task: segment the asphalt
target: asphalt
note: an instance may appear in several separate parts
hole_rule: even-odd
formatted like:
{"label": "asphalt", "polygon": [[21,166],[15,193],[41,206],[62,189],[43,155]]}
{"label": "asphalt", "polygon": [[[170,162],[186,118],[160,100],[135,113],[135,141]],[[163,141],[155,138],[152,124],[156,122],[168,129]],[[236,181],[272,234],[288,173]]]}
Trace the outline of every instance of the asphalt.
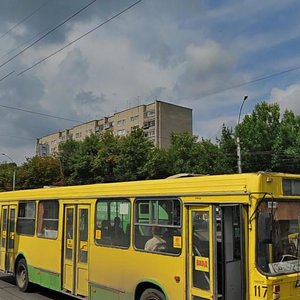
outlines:
{"label": "asphalt", "polygon": [[31,291],[28,293],[24,293],[20,291],[15,284],[14,276],[9,276],[5,274],[0,274],[0,300],[44,300],[48,299],[57,300],[74,300],[74,298],[63,294],[59,293],[37,286],[33,286]]}

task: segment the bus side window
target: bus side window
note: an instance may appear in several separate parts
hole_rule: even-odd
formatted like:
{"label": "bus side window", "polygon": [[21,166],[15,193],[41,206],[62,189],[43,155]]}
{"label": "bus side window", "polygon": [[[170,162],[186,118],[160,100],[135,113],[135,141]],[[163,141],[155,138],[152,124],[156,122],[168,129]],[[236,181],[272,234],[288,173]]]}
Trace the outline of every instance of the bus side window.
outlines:
{"label": "bus side window", "polygon": [[173,254],[181,254],[181,248],[181,204],[179,199],[158,199],[153,198],[149,199],[137,199],[135,203],[135,223],[134,230],[135,237],[134,242],[137,249],[149,252],[157,252]]}
{"label": "bus side window", "polygon": [[35,223],[36,213],[35,208],[36,210],[36,205],[35,201],[25,201],[19,203],[18,214],[17,222],[17,226],[16,230],[18,234],[22,235],[29,235],[33,236],[35,233]]}
{"label": "bus side window", "polygon": [[[128,199],[102,199],[97,201],[96,206],[96,215],[95,238],[96,244],[99,245],[117,247],[129,247],[130,241],[130,203]],[[129,227],[129,235],[126,236],[125,232]]]}
{"label": "bus side window", "polygon": [[52,239],[56,239],[58,234],[58,230],[59,208],[59,204],[57,200],[42,200],[44,201],[39,201],[38,208],[38,212],[37,233],[38,237],[40,237]]}

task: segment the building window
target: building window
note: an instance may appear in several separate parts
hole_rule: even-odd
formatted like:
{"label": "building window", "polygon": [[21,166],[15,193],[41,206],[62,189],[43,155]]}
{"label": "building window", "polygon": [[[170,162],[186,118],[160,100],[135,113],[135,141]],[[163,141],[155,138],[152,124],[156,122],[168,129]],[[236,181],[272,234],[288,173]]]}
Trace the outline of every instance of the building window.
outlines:
{"label": "building window", "polygon": [[19,203],[17,225],[17,233],[22,235],[34,235],[35,229],[35,217],[36,211],[35,212],[36,203],[32,201],[28,202],[30,201],[26,202],[23,202]]}
{"label": "building window", "polygon": [[130,118],[131,122],[137,121],[139,119],[139,115],[134,115],[136,116],[133,116]]}
{"label": "building window", "polygon": [[98,126],[96,126],[95,131],[97,132],[101,131],[99,132],[103,131],[104,127],[104,125],[102,124]]}
{"label": "building window", "polygon": [[151,117],[155,115],[155,111],[153,110],[149,111],[144,112],[144,117],[147,118]]}
{"label": "building window", "polygon": [[118,120],[117,122],[117,126],[124,126],[126,123],[126,119],[121,119],[123,120]]}
{"label": "building window", "polygon": [[150,127],[154,127],[155,125],[155,120],[150,120],[152,121],[148,121],[144,122],[144,124],[143,128],[145,129]]}
{"label": "building window", "polygon": [[155,135],[155,130],[150,130],[152,131],[144,132],[144,137],[148,137],[146,138],[150,137],[154,137]]}
{"label": "building window", "polygon": [[109,199],[105,200],[99,200],[96,205],[96,209],[95,240],[97,245],[101,245],[117,247],[124,247],[128,248],[130,243],[130,226],[131,222],[130,217],[130,201],[127,199]]}
{"label": "building window", "polygon": [[81,132],[79,132],[75,134],[75,138],[80,138],[81,136]]}
{"label": "building window", "polygon": [[54,200],[54,201],[50,200],[48,201],[40,201],[38,207],[38,216],[37,231],[37,235],[40,237],[52,239],[57,239],[58,229],[59,209],[59,205],[58,201]]}

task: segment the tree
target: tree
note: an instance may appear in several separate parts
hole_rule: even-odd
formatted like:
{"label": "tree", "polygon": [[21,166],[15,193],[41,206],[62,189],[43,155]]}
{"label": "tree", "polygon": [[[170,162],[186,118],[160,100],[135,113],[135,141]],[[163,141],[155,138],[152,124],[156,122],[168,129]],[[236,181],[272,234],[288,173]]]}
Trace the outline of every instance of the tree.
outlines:
{"label": "tree", "polygon": [[278,132],[277,136],[274,142],[272,164],[272,170],[275,171],[280,172],[299,173],[300,171],[300,117],[295,115],[292,111],[285,111],[281,121],[280,128]]}
{"label": "tree", "polygon": [[114,173],[116,177],[116,181],[139,180],[144,179],[148,176],[145,172],[145,165],[154,146],[148,139],[144,137],[144,133],[142,129],[138,128],[133,130],[130,134],[119,139],[119,154],[117,158],[117,162],[114,168]]}
{"label": "tree", "polygon": [[168,150],[165,149],[153,148],[148,157],[144,166],[146,177],[146,179],[160,179],[165,178],[171,175],[172,175],[172,168],[171,161]]}
{"label": "tree", "polygon": [[124,181],[145,179],[147,176],[145,168],[145,165],[154,145],[144,137],[143,129],[136,129],[128,135],[123,137],[115,136],[109,131],[101,135],[100,140],[100,147],[94,162],[94,170],[97,175],[97,179],[101,182]]}
{"label": "tree", "polygon": [[98,135],[94,134],[87,137],[82,141],[69,140],[62,144],[60,148],[59,156],[61,161],[65,179],[66,184],[71,185],[97,183],[96,175],[93,168],[95,157],[97,156],[100,146],[100,140]]}
{"label": "tree", "polygon": [[237,169],[237,149],[236,142],[234,138],[233,130],[228,128],[223,123],[222,131],[220,139],[217,139],[217,143],[219,147],[220,152],[219,150],[218,165],[218,173],[235,173]]}
{"label": "tree", "polygon": [[14,170],[16,172],[18,167],[17,166],[15,163],[3,163],[1,164],[0,165],[0,191],[11,191],[13,188],[13,174]]}
{"label": "tree", "polygon": [[170,160],[171,167],[170,169],[172,174],[185,173],[193,173],[195,165],[197,165],[199,157],[197,156],[198,138],[197,136],[194,136],[187,133],[183,133],[177,134],[173,133],[171,136],[171,145],[168,152]]}
{"label": "tree", "polygon": [[251,115],[245,117],[242,123],[236,127],[236,135],[240,136],[242,155],[242,164],[243,172],[266,171],[270,171],[272,168],[272,155],[274,143],[277,137],[278,132],[280,128],[280,110],[278,104],[267,104],[265,101],[256,105]]}
{"label": "tree", "polygon": [[56,158],[52,156],[44,157],[35,156],[31,158],[26,158],[25,162],[18,170],[17,176],[20,188],[22,189],[41,188],[44,186],[49,186],[61,184],[62,180],[62,175],[60,165],[60,161]]}

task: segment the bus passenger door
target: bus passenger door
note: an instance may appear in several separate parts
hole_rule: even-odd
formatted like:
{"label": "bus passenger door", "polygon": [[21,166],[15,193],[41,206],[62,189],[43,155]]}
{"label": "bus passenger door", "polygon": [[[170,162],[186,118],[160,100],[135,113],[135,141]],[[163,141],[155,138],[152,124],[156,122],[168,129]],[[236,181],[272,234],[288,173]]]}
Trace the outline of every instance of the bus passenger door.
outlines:
{"label": "bus passenger door", "polygon": [[64,225],[64,250],[63,273],[63,288],[67,291],[75,295],[82,296],[88,296],[88,255],[89,235],[88,237],[89,229],[89,206],[85,205],[66,205],[64,214],[65,218]]}
{"label": "bus passenger door", "polygon": [[14,272],[14,260],[15,252],[14,254],[15,234],[15,226],[16,208],[15,204],[8,206],[1,206],[1,236],[0,259],[0,269],[7,272]]}
{"label": "bus passenger door", "polygon": [[191,207],[189,211],[189,260],[188,264],[189,274],[189,294],[187,298],[191,300],[200,300],[213,299],[217,300],[215,273],[216,263],[215,248],[215,231],[213,207],[209,205],[205,206],[197,207]]}

